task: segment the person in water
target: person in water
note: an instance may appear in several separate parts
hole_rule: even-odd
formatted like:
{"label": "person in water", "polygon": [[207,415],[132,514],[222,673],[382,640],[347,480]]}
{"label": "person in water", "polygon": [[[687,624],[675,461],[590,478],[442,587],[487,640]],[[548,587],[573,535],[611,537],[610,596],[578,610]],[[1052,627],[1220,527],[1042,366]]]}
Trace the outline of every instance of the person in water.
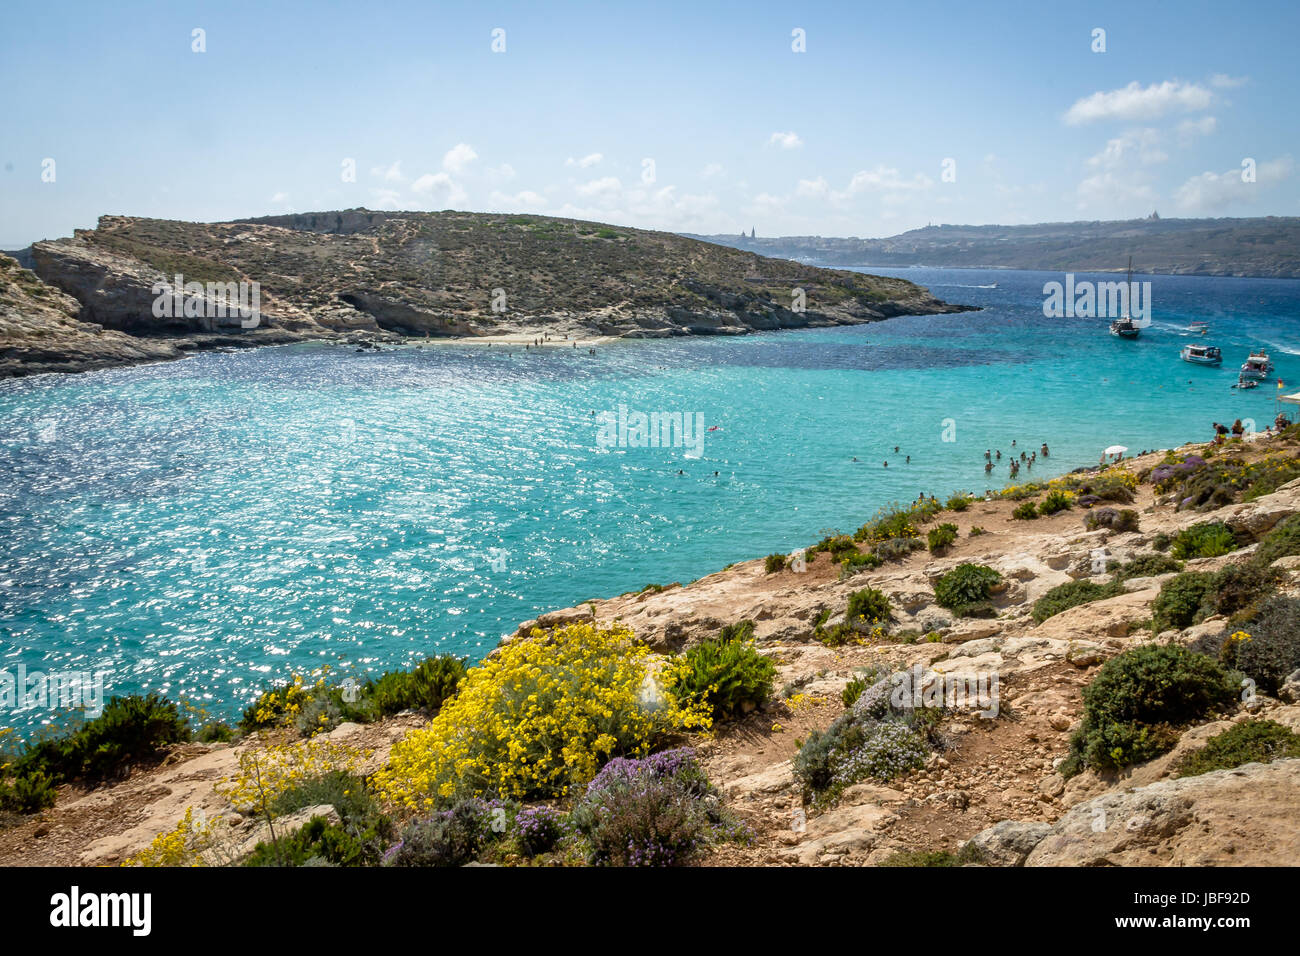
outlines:
{"label": "person in water", "polygon": [[986,474],[990,473],[993,468],[993,463],[991,462],[987,462],[984,468]]}
{"label": "person in water", "polygon": [[910,455],[907,455],[906,458],[905,463],[910,464]]}
{"label": "person in water", "polygon": [[1049,457],[1049,451],[1047,443],[1043,443],[1041,447],[1041,453],[1044,458]]}
{"label": "person in water", "polygon": [[1000,461],[1002,458],[1001,452],[999,449],[996,453],[996,459]]}

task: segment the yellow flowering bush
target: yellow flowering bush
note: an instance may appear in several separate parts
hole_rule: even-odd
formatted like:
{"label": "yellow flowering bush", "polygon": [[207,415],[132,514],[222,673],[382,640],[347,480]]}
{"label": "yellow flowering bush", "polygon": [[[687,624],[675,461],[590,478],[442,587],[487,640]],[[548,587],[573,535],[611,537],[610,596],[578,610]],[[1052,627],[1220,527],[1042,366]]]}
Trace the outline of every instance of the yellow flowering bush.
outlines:
{"label": "yellow flowering bush", "polygon": [[289,683],[271,688],[263,692],[255,702],[246,709],[241,722],[241,727],[246,730],[290,726],[294,724],[306,705],[324,688],[324,676],[309,686],[301,674],[295,674]]}
{"label": "yellow flowering bush", "polygon": [[213,846],[214,823],[203,817],[195,819],[192,807],[186,809],[184,817],[173,830],[158,835],[147,848],[123,861],[122,867],[197,867],[207,865],[202,853]]}
{"label": "yellow flowering bush", "polygon": [[702,705],[678,701],[672,691],[673,673],[656,674],[650,651],[626,627],[575,624],[512,642],[468,672],[456,697],[449,700],[426,728],[415,730],[393,747],[388,765],[375,776],[376,788],[385,799],[413,810],[430,809],[440,801],[485,794],[523,799],[560,797],[587,783],[611,756],[642,756],[667,733],[711,727],[709,715]]}
{"label": "yellow flowering bush", "polygon": [[237,772],[233,778],[225,778],[217,788],[241,814],[266,814],[276,798],[308,780],[321,777],[335,771],[355,774],[372,752],[322,739],[312,739],[275,746],[260,750],[250,749],[240,753]]}

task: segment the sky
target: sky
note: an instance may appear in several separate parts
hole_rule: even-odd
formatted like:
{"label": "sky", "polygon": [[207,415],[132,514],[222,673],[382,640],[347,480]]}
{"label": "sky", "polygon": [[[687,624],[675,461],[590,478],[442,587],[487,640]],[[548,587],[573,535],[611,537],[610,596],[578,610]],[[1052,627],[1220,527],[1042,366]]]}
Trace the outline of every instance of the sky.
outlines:
{"label": "sky", "polygon": [[680,232],[882,237],[934,223],[1004,223],[1161,217],[1300,215],[1300,127],[1298,123],[1300,4],[1293,2],[907,2],[526,2],[164,2],[43,2],[8,5],[0,27],[0,87],[8,92],[0,144],[0,249],[68,235],[107,214],[207,221],[343,208],[532,212]]}

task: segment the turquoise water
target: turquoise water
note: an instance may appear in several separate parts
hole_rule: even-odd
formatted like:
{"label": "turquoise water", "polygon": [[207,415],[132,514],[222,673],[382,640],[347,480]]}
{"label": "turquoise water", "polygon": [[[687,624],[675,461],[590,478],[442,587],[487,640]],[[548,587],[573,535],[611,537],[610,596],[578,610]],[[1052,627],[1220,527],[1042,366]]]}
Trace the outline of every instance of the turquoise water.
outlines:
{"label": "turquoise water", "polygon": [[[544,610],[668,581],[685,582],[736,561],[806,545],[831,528],[854,529],[886,502],[1006,484],[1006,463],[986,479],[983,450],[1051,446],[1051,457],[1020,477],[1043,478],[1097,461],[1103,447],[1118,442],[1135,451],[1211,437],[1211,421],[1251,417],[1262,429],[1275,415],[1273,383],[1246,393],[1228,388],[1251,347],[1268,346],[1283,380],[1300,391],[1300,281],[1153,277],[1154,323],[1136,343],[1108,336],[1103,319],[1044,319],[1042,286],[1059,274],[918,269],[885,271],[928,285],[941,298],[985,307],[975,314],[902,318],[856,328],[610,345],[597,351],[447,346],[359,354],[347,347],[310,345],[198,356],[180,363],[0,383],[0,668],[104,670],[109,694],[156,690],[232,716],[270,680],[328,663],[344,671],[383,670],[441,651],[480,657],[520,622]],[[700,458],[681,448],[599,447],[596,423],[622,403],[634,411],[699,413],[707,428]],[[1190,366],[1177,358],[1192,320],[1207,320],[1227,360],[1221,370]]]}

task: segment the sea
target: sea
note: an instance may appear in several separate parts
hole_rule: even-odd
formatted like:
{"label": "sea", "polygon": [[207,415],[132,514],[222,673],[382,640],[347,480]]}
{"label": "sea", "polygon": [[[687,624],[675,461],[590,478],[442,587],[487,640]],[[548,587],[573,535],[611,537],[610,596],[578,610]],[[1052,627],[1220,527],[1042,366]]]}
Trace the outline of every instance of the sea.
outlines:
{"label": "sea", "polygon": [[[1215,420],[1264,429],[1278,413],[1278,396],[1300,390],[1300,280],[1134,276],[1151,284],[1151,324],[1135,342],[1108,335],[1106,318],[1046,318],[1044,285],[1065,280],[1061,273],[893,268],[860,270],[908,278],[947,301],[979,306],[980,312],[898,318],[860,326],[747,335],[615,342],[589,352],[562,341],[538,349],[474,344],[397,347],[374,353],[324,343],[198,354],[179,362],[0,382],[0,673],[98,674],[108,695],[154,691],[229,720],[267,686],[297,673],[376,674],[444,652],[479,660],[522,621],[578,602],[704,576],[729,564],[811,544],[833,530],[851,531],[889,503],[1004,486],[1011,455],[1050,447],[1018,481],[1045,479],[1098,461],[1105,447],[1119,444],[1134,453],[1212,438]],[[1253,348],[1267,348],[1277,367],[1272,379],[1249,391],[1232,389],[1240,363]],[[0,701],[0,724],[31,729],[61,716]],[[1226,359],[1220,369],[1185,364],[1178,353],[1189,341],[1218,345]],[[991,476],[984,473],[986,449],[1004,456]],[[1115,275],[1076,274],[1074,281],[1112,282]],[[643,421],[654,421],[658,442],[644,443]],[[1194,320],[1209,323],[1204,337],[1188,330]]]}

